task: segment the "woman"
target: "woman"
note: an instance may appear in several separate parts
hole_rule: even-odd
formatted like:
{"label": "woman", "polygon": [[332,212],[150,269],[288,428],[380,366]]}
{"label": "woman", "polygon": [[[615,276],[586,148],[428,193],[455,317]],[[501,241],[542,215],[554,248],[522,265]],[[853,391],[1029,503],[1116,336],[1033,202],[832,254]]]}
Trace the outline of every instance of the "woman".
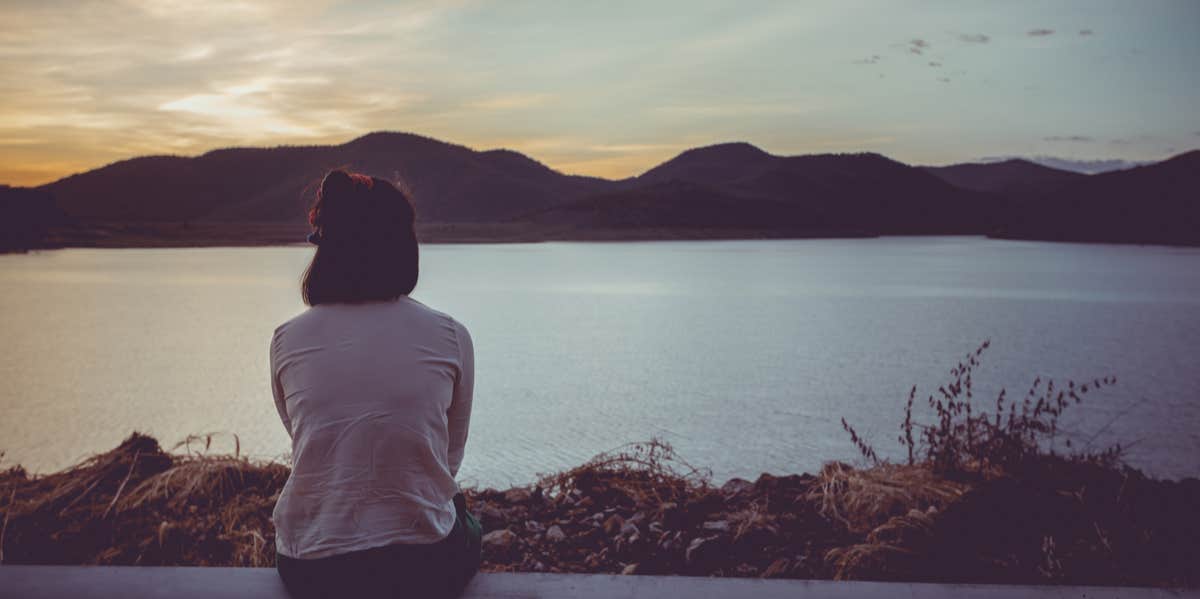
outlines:
{"label": "woman", "polygon": [[279,415],[292,440],[293,469],[273,512],[276,535],[277,570],[289,592],[295,597],[431,597],[457,594],[476,571],[480,557],[480,530],[455,482],[468,433],[474,378],[472,339],[463,324],[410,298],[418,276],[418,247],[414,230],[415,211],[407,195],[385,180],[334,170],[324,178],[309,217],[316,251],[303,279],[303,298],[309,309],[275,329],[270,351],[273,396]]}

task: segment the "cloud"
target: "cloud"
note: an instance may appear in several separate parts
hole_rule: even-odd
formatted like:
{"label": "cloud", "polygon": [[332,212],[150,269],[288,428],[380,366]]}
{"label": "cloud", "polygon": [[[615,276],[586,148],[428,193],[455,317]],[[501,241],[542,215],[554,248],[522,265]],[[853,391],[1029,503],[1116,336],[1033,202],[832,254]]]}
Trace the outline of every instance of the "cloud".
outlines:
{"label": "cloud", "polygon": [[978,159],[982,162],[999,162],[1014,159],[1022,159],[1031,161],[1048,167],[1088,174],[1092,174],[1130,168],[1152,163],[1155,161],[1132,161],[1120,159],[1105,159],[1085,160],[1042,155],[1027,156],[1015,155],[1003,155],[1001,156],[989,156]]}
{"label": "cloud", "polygon": [[1030,37],[1043,37],[1053,35],[1056,31],[1052,29],[1042,28],[1038,28],[1028,31],[1027,34]]}
{"label": "cloud", "polygon": [[1091,29],[1083,29],[1079,30],[1079,35],[1082,36],[1089,36],[1094,35],[1094,31]]}
{"label": "cloud", "polygon": [[988,43],[991,38],[985,34],[960,34],[958,37],[959,40],[967,43],[977,43],[981,44]]}
{"label": "cloud", "polygon": [[1072,135],[1070,136],[1052,136],[1044,137],[1042,141],[1053,142],[1062,142],[1085,143],[1091,143],[1095,141],[1094,137],[1081,135]]}
{"label": "cloud", "polygon": [[703,117],[802,114],[813,112],[824,107],[812,102],[739,102],[704,104],[676,104],[659,106],[654,109],[658,113],[675,116]]}
{"label": "cloud", "polygon": [[910,53],[918,55],[922,55],[925,51],[931,47],[930,43],[924,39],[916,38],[908,42],[907,47]]}
{"label": "cloud", "polygon": [[477,110],[498,111],[527,109],[545,105],[553,99],[553,95],[541,93],[523,94],[506,94],[489,97],[466,103],[466,107]]}
{"label": "cloud", "polygon": [[853,64],[864,64],[862,65],[871,64],[877,64],[881,59],[880,55],[871,55],[870,57],[858,60],[853,61]]}

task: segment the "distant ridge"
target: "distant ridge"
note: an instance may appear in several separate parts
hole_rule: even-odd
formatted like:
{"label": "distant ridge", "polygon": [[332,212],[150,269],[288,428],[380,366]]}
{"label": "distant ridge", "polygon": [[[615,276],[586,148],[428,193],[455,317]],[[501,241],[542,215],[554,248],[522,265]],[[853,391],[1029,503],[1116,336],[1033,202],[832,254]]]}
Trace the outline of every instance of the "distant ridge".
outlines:
{"label": "distant ridge", "polygon": [[149,156],[120,161],[30,190],[5,187],[3,195],[19,207],[3,231],[45,230],[55,243],[66,245],[213,245],[278,243],[302,238],[305,214],[322,174],[338,166],[389,179],[400,179],[414,194],[424,240],[495,240],[847,236],[913,234],[988,234],[1035,239],[1197,244],[1198,151],[1153,165],[1097,175],[1082,175],[1021,160],[916,168],[875,153],[776,156],[744,141],[691,148],[635,177],[618,181],[563,174],[519,152],[503,149],[481,151],[411,133],[377,131],[338,145],[218,149],[195,157]]}
{"label": "distant ridge", "polygon": [[39,188],[53,194],[67,214],[83,220],[152,221],[302,221],[319,179],[329,168],[344,167],[389,179],[400,178],[413,190],[422,219],[434,221],[499,221],[600,190],[607,182],[597,179],[564,175],[516,152],[500,150],[481,152],[410,133],[373,132],[337,146],[288,146],[272,148],[235,148],[212,151],[194,158],[160,156],[131,159],[57,181]]}
{"label": "distant ridge", "polygon": [[980,158],[975,162],[984,163],[1002,162],[1016,159],[1030,162],[1051,168],[1087,175],[1127,169],[1156,163],[1153,161],[1136,161],[1117,159],[1078,159],[1044,155],[1033,155],[1031,156],[993,156]]}
{"label": "distant ridge", "polygon": [[961,188],[1010,196],[1034,196],[1051,191],[1068,183],[1087,176],[1074,172],[1052,168],[1022,159],[1011,159],[998,162],[968,163],[937,167],[921,167],[926,171],[953,185]]}
{"label": "distant ridge", "polygon": [[745,142],[690,149],[628,182],[628,188],[583,200],[536,215],[539,222],[569,222],[578,227],[617,226],[628,228],[662,228],[681,227],[736,228],[751,227],[766,232],[784,230],[807,235],[873,235],[890,234],[985,233],[982,197],[971,191],[954,187],[927,173],[874,153],[775,156]]}
{"label": "distant ridge", "polygon": [[1036,208],[1012,213],[999,232],[1002,236],[1046,240],[1200,245],[1200,150],[1194,150],[1156,164],[1083,177],[1041,197]]}

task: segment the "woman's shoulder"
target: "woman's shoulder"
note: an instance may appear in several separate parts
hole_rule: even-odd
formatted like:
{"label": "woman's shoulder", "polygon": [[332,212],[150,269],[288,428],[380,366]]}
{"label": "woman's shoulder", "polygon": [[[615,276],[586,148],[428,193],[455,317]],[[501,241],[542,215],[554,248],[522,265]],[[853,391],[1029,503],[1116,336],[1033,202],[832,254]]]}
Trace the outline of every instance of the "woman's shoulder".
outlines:
{"label": "woman's shoulder", "polygon": [[445,312],[431,307],[424,303],[414,298],[403,296],[401,301],[407,301],[413,308],[424,313],[428,318],[440,321],[442,323],[453,328],[462,334],[469,334],[465,326],[459,320]]}

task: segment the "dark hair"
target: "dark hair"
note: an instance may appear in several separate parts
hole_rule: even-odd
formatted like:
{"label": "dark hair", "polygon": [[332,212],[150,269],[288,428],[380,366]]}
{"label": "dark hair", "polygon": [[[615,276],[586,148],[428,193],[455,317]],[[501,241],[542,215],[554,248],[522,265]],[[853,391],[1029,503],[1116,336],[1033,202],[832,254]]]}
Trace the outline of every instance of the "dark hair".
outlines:
{"label": "dark hair", "polygon": [[418,279],[418,246],[414,228],[415,211],[408,195],[389,182],[379,178],[333,170],[324,177],[315,202],[309,213],[309,222],[315,229],[308,239],[318,247],[303,277],[302,292],[304,302],[311,306],[329,303],[345,303],[392,300],[411,293]]}

